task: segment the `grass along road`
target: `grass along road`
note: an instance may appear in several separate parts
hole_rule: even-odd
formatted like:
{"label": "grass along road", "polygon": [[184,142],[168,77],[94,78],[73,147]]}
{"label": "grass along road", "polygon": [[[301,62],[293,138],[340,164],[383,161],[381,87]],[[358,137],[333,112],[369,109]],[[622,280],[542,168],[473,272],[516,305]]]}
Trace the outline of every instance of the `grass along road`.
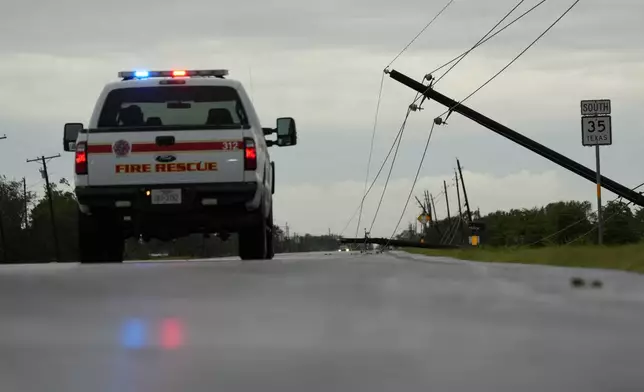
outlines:
{"label": "grass along road", "polygon": [[488,247],[460,249],[454,250],[448,249],[442,250],[406,248],[407,252],[432,256],[441,256],[473,261],[515,263],[587,268],[614,269],[640,273],[644,273],[644,244],[637,244],[633,245],[613,246],[567,246],[536,248],[494,248]]}

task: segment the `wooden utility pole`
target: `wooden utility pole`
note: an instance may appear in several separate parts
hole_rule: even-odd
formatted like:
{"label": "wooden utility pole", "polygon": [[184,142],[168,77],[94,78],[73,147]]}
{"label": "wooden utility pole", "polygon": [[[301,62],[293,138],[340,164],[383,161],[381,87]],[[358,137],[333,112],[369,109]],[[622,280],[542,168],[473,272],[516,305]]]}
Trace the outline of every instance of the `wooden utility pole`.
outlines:
{"label": "wooden utility pole", "polygon": [[444,179],[444,191],[445,195],[446,203],[447,216],[448,222],[451,221],[451,217],[449,205],[449,200],[447,190],[446,182]]}
{"label": "wooden utility pole", "polygon": [[433,211],[434,211],[435,219],[437,223],[439,218],[437,217],[435,204],[434,199],[432,194],[429,195]]}
{"label": "wooden utility pole", "polygon": [[468,222],[471,223],[472,221],[472,214],[471,212],[467,194],[461,167],[460,162],[457,157],[457,165],[463,190],[463,192],[466,209],[468,216]]}
{"label": "wooden utility pole", "polygon": [[433,226],[434,222],[434,216],[430,201],[429,200],[429,194],[427,190],[424,191],[425,206],[428,212],[428,214],[430,217],[430,226]]}
{"label": "wooden utility pole", "polygon": [[462,235],[465,236],[464,228],[463,223],[463,215],[461,203],[460,192],[459,179],[458,174],[455,169],[455,181],[457,193],[458,210],[459,214],[459,221],[458,225]]}
{"label": "wooden utility pole", "polygon": [[48,173],[47,166],[47,162],[52,159],[61,157],[59,153],[58,155],[46,157],[44,155],[38,158],[27,160],[28,163],[33,162],[40,162],[42,166],[41,172],[44,178],[46,183],[46,187],[50,209],[50,215],[52,227],[52,233],[54,242],[56,261],[59,262],[61,261],[59,244],[57,228],[55,218],[53,198]]}
{"label": "wooden utility pole", "polygon": [[457,193],[457,197],[459,216],[461,220],[462,218],[462,210],[461,203],[460,192],[459,179],[455,169],[455,181]]}
{"label": "wooden utility pole", "polygon": [[439,236],[439,238],[443,236],[441,229],[440,231],[439,219],[436,213],[436,209],[434,199],[432,194],[430,192],[429,196],[429,200],[431,204],[433,212],[434,226]]}
{"label": "wooden utility pole", "polygon": [[24,208],[24,218],[25,230],[28,226],[28,201],[27,192],[26,177],[23,177],[23,188]]}

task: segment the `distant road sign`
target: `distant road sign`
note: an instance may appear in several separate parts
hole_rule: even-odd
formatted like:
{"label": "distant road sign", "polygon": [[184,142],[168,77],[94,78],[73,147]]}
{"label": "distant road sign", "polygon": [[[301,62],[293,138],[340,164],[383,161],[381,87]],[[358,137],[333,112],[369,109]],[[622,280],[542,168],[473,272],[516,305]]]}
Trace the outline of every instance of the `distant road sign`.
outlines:
{"label": "distant road sign", "polygon": [[582,146],[611,145],[612,143],[612,127],[611,116],[596,116],[592,117],[581,117],[582,129]]}
{"label": "distant road sign", "polygon": [[584,116],[611,115],[611,101],[608,99],[603,99],[601,100],[585,100],[581,101],[581,115]]}

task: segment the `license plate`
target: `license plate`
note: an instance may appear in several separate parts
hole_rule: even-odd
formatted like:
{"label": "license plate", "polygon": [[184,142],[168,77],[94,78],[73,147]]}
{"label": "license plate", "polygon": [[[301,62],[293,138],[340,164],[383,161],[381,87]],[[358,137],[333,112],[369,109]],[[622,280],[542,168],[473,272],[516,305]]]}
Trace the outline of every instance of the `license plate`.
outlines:
{"label": "license plate", "polygon": [[151,204],[181,204],[182,200],[182,194],[181,189],[152,189],[151,192]]}

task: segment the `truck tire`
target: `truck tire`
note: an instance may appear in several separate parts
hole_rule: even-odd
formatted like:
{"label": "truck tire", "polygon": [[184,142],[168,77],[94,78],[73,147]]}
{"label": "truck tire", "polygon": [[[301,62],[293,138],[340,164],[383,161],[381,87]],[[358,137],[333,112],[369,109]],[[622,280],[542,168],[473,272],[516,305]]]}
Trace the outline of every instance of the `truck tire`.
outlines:
{"label": "truck tire", "polygon": [[91,216],[79,212],[78,225],[79,233],[78,237],[79,245],[79,262],[84,263],[121,263],[123,259],[124,246],[125,242],[120,228],[117,221],[112,217],[108,216]]}
{"label": "truck tire", "polygon": [[274,247],[274,230],[272,209],[268,219],[267,226],[267,230],[266,234],[267,238],[267,249],[266,260],[272,260],[275,254]]}
{"label": "truck tire", "polygon": [[239,249],[239,255],[242,260],[258,260],[266,258],[268,249],[267,242],[267,219],[262,215],[264,214],[260,212],[254,225],[244,229],[239,232],[239,239],[238,243]]}
{"label": "truck tire", "polygon": [[78,214],[78,238],[79,260],[82,263],[95,263],[100,261],[100,251],[99,244],[100,242],[98,225],[93,217],[86,215],[80,211]]}

